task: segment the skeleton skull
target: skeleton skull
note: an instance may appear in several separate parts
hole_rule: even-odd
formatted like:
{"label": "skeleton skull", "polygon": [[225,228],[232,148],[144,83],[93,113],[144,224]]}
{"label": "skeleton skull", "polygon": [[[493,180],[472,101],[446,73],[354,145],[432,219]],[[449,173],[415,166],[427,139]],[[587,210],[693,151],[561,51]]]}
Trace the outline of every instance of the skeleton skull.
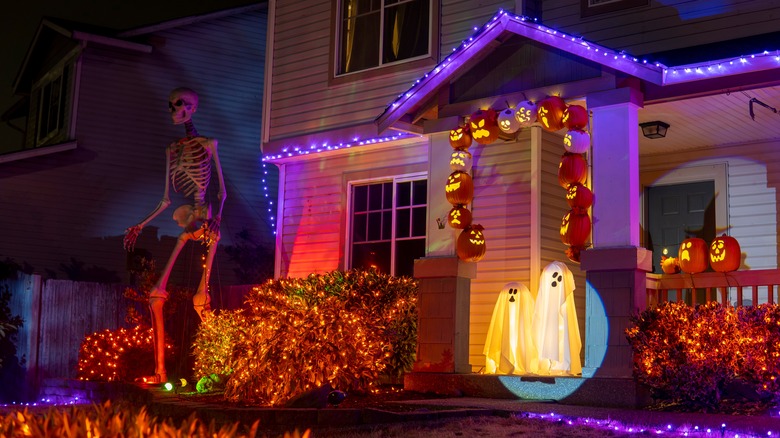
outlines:
{"label": "skeleton skull", "polygon": [[196,92],[187,88],[176,88],[170,93],[169,100],[169,110],[170,110],[173,123],[177,125],[182,124],[190,120],[193,114],[197,111],[198,103],[198,96]]}

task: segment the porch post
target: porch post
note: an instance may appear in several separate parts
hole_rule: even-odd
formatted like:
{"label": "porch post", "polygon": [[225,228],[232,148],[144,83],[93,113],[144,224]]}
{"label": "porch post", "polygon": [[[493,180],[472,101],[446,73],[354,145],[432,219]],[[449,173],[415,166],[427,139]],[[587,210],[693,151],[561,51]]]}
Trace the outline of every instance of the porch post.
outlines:
{"label": "porch post", "polygon": [[593,150],[591,159],[594,200],[592,212],[593,221],[592,248],[582,253],[581,268],[586,271],[586,336],[584,376],[627,378],[632,377],[632,353],[624,332],[629,325],[629,317],[634,311],[646,308],[645,272],[652,270],[652,253],[639,246],[640,212],[638,134],[638,109],[643,105],[643,96],[638,90],[628,87],[587,95],[587,104],[592,113],[592,128]]}

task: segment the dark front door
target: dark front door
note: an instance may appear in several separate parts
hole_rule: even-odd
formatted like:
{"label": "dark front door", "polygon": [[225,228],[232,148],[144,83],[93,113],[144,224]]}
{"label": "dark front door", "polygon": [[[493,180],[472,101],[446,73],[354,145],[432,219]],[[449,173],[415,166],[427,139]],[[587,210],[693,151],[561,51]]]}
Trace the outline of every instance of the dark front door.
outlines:
{"label": "dark front door", "polygon": [[648,212],[648,249],[653,250],[653,272],[661,273],[660,261],[665,248],[669,257],[677,257],[679,245],[687,237],[698,237],[704,239],[708,244],[714,239],[716,230],[714,185],[713,181],[700,182],[671,185],[655,186],[647,188]]}

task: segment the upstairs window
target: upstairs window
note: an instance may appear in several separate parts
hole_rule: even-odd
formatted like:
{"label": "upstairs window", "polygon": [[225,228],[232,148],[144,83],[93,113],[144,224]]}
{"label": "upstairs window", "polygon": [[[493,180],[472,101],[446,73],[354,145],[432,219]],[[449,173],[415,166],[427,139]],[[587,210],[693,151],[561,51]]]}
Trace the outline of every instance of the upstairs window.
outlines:
{"label": "upstairs window", "polygon": [[338,39],[339,55],[336,73],[340,75],[361,71],[427,56],[431,53],[431,0],[340,0],[338,27]]}
{"label": "upstairs window", "polygon": [[70,112],[71,100],[70,95],[73,64],[65,64],[62,68],[51,72],[39,82],[33,90],[31,98],[31,119],[34,129],[34,145],[39,146],[66,141],[68,137],[67,126],[70,120]]}
{"label": "upstairs window", "polygon": [[352,185],[350,198],[351,238],[351,267],[365,269],[374,268],[384,273],[397,276],[413,276],[413,266],[414,260],[425,256],[427,201],[427,178],[418,176],[410,178],[398,178],[388,181]]}

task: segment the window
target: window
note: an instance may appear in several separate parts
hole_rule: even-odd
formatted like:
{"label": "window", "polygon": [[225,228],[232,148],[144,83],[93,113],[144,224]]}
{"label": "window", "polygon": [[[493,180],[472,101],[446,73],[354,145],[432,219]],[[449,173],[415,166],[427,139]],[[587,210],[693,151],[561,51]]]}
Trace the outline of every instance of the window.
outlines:
{"label": "window", "polygon": [[614,12],[636,7],[649,5],[649,0],[581,0],[581,17],[587,17],[607,13]]}
{"label": "window", "polygon": [[367,184],[356,184],[351,186],[350,200],[351,234],[351,268],[367,269],[373,267],[384,273],[399,276],[413,276],[413,260],[424,256],[427,224],[427,179],[419,176],[412,178],[398,178],[392,181],[374,182]]}
{"label": "window", "polygon": [[431,51],[431,0],[340,0],[337,32],[339,52],[336,74],[340,75],[374,68],[402,61],[428,56]]}
{"label": "window", "polygon": [[61,142],[68,139],[67,126],[69,121],[70,89],[72,64],[66,64],[62,68],[47,75],[45,79],[39,83],[33,91],[31,99],[31,119],[34,120],[35,146]]}

